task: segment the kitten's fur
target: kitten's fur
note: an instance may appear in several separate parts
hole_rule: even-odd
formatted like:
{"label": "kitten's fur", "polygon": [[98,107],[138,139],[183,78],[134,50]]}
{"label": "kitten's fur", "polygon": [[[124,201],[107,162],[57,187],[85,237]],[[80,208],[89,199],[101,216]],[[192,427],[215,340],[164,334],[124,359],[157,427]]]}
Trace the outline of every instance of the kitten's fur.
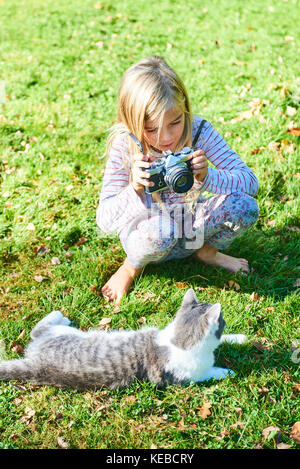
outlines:
{"label": "kitten's fur", "polygon": [[0,380],[18,379],[36,384],[46,384],[78,389],[108,387],[112,389],[127,386],[136,378],[140,380],[145,379],[162,386],[169,384],[203,381],[212,378],[223,379],[231,370],[214,367],[214,350],[222,341],[241,343],[248,339],[242,335],[221,336],[225,325],[219,304],[213,305],[199,302],[193,290],[189,289],[185,295],[181,306],[175,318],[165,329],[147,328],[136,331],[115,331],[107,332],[99,330],[82,331],[69,326],[70,321],[58,311],[54,311],[39,322],[31,332],[32,341],[27,348],[23,359],[0,362]]}

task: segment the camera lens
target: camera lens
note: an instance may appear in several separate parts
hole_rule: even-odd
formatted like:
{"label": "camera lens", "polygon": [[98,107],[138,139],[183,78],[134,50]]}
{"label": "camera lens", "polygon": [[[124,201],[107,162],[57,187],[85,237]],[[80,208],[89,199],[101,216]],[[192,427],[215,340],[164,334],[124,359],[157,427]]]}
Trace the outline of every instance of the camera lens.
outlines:
{"label": "camera lens", "polygon": [[186,168],[182,167],[178,167],[170,171],[169,171],[165,178],[165,180],[170,189],[177,193],[184,193],[188,191],[193,185],[194,181],[193,174]]}

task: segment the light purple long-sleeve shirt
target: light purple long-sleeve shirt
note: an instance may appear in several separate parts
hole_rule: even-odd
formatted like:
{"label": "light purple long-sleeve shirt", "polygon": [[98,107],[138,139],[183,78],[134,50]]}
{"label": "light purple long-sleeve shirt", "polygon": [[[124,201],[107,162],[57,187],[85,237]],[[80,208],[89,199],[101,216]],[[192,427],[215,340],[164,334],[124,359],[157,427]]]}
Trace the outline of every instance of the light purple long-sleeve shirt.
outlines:
{"label": "light purple long-sleeve shirt", "polygon": [[[106,233],[119,232],[137,217],[150,208],[153,198],[144,192],[139,196],[129,181],[130,159],[128,145],[128,137],[125,133],[116,137],[113,142],[106,165],[97,213],[97,225]],[[216,167],[214,168],[209,167],[203,183],[194,182],[193,188],[202,191],[206,191],[216,194],[230,194],[234,192],[244,192],[252,196],[256,195],[258,188],[258,182],[254,173],[230,147],[210,123],[206,121],[194,149],[195,150],[203,150],[207,159]],[[162,201],[167,208],[185,203],[185,194],[175,193],[168,189],[159,192]],[[195,115],[193,122],[193,136],[195,135],[202,119]],[[126,162],[125,167],[124,158]]]}

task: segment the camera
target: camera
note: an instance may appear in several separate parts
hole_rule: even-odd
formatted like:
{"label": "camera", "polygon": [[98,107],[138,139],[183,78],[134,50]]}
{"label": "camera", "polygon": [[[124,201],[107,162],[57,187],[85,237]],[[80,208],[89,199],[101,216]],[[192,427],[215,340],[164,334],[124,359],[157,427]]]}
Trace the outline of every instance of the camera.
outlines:
{"label": "camera", "polygon": [[185,147],[180,151],[174,154],[170,149],[162,153],[163,157],[158,159],[152,163],[150,169],[143,169],[152,175],[148,180],[155,183],[153,187],[145,187],[145,192],[152,193],[160,191],[168,188],[177,193],[184,193],[191,189],[194,183],[194,179],[191,167],[191,161],[187,158],[194,152],[190,147]]}

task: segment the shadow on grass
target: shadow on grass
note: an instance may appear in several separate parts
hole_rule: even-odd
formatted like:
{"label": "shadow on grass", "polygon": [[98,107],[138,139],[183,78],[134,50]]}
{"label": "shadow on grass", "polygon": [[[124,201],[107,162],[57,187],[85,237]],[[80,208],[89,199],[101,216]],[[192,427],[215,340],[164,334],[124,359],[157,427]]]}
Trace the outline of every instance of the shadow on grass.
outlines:
{"label": "shadow on grass", "polygon": [[215,365],[232,369],[236,374],[239,377],[247,376],[251,374],[260,375],[267,371],[275,370],[283,376],[283,374],[288,372],[290,374],[298,372],[299,368],[299,364],[292,361],[292,350],[281,350],[276,346],[266,350],[258,351],[251,341],[241,346],[237,345],[223,344],[215,353]]}

